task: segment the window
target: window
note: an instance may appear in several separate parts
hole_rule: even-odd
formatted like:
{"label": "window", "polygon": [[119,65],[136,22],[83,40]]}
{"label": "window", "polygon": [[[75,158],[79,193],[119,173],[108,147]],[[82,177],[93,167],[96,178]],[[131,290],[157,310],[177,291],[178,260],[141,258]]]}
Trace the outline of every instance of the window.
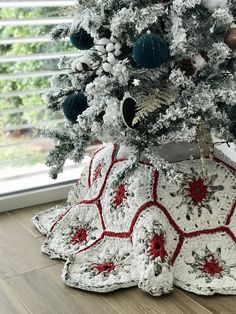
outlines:
{"label": "window", "polygon": [[74,7],[77,1],[73,0],[58,1],[54,0],[40,1],[35,0],[21,1],[0,1],[0,131],[0,197],[5,198],[13,194],[36,189],[73,181],[79,176],[79,169],[72,162],[68,161],[65,173],[55,182],[48,177],[48,169],[44,164],[48,153],[53,144],[51,140],[40,137],[41,129],[61,125],[64,120],[61,114],[48,112],[40,96],[50,87],[50,76],[58,71],[57,66],[58,61],[62,55],[74,56],[79,52],[69,44],[68,40],[53,42],[49,35],[51,28],[57,24],[64,23],[70,23]]}

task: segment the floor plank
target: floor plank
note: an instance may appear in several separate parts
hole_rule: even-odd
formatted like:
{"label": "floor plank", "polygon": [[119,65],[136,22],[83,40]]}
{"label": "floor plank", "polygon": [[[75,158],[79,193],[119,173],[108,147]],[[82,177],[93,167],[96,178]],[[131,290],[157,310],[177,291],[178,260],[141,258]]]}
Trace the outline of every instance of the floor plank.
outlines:
{"label": "floor plank", "polygon": [[41,243],[28,232],[18,224],[8,214],[4,213],[0,215],[0,278],[4,278],[13,276],[36,269],[39,269],[46,266],[54,265],[59,262],[51,260],[40,252]]}
{"label": "floor plank", "polygon": [[101,314],[147,314],[145,313],[166,314],[231,314],[236,313],[236,296],[225,296],[203,297],[188,293],[180,289],[176,288],[172,294],[156,298],[146,294],[137,288],[126,289],[103,295],[86,292],[70,288],[64,285],[60,277],[63,266],[62,262],[57,260],[51,260],[48,256],[41,253],[40,248],[45,239],[34,227],[31,222],[31,219],[37,212],[45,210],[55,205],[54,203],[32,207],[12,212],[0,214],[0,314],[49,314]]}
{"label": "floor plank", "polygon": [[109,302],[119,313],[124,314],[140,314],[146,313],[155,314],[167,314],[171,313],[180,314],[207,314],[212,313],[193,300],[177,289],[174,290],[172,294],[156,298],[144,293],[140,289],[136,288],[132,288],[118,291],[104,296],[105,300]]}
{"label": "floor plank", "polygon": [[206,297],[208,296],[199,296],[192,294],[188,293],[189,296],[194,300],[210,311],[215,314],[235,314],[236,312],[236,296],[231,296],[217,295]]}
{"label": "floor plank", "polygon": [[47,209],[51,208],[56,205],[62,205],[66,204],[66,200],[58,202],[53,202],[45,205],[45,204],[30,207],[25,209],[21,209],[9,212],[8,214],[20,225],[29,232],[35,237],[40,237],[41,235],[33,225],[31,221],[32,217],[36,215],[38,213]]}
{"label": "floor plank", "polygon": [[5,314],[22,314],[29,313],[19,300],[18,300],[13,292],[4,281],[0,279],[0,313]]}
{"label": "floor plank", "polygon": [[90,313],[102,314],[106,313],[113,314],[119,313],[113,308],[103,299],[101,295],[85,292],[70,288],[64,285],[60,278],[60,276],[62,269],[62,265],[56,265],[54,266],[30,272],[14,277],[6,279],[6,281],[30,313],[39,314],[49,313],[52,314],[63,314],[67,313],[74,314],[92,314]]}

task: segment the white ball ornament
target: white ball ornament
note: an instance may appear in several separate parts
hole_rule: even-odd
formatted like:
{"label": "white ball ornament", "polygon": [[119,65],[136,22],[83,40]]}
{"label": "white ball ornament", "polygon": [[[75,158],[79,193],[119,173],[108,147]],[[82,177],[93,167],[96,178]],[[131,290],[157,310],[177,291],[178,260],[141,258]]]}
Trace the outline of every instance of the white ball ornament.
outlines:
{"label": "white ball ornament", "polygon": [[108,38],[104,37],[100,39],[98,43],[98,44],[106,46],[109,42],[110,44],[110,40]]}
{"label": "white ball ornament", "polygon": [[122,46],[120,42],[117,42],[115,45],[115,50],[121,50]]}
{"label": "white ball ornament", "polygon": [[223,8],[227,6],[228,2],[228,0],[202,0],[201,3],[204,7],[212,11],[213,10],[217,9],[218,8]]}
{"label": "white ball ornament", "polygon": [[116,57],[120,56],[122,52],[120,51],[122,50],[115,50],[114,53],[115,58]]}
{"label": "white ball ornament", "polygon": [[115,65],[117,63],[117,59],[115,57],[113,53],[109,53],[108,56],[107,60],[111,65]]}
{"label": "white ball ornament", "polygon": [[103,70],[108,73],[111,73],[112,69],[112,65],[110,63],[106,62],[102,64]]}
{"label": "white ball ornament", "polygon": [[106,50],[107,52],[111,52],[115,50],[115,48],[114,44],[110,42],[110,44],[109,42],[106,46]]}
{"label": "white ball ornament", "polygon": [[97,50],[104,53],[106,52],[106,47],[110,42],[110,40],[109,39],[104,37],[104,38],[101,39],[97,42],[96,47]]}

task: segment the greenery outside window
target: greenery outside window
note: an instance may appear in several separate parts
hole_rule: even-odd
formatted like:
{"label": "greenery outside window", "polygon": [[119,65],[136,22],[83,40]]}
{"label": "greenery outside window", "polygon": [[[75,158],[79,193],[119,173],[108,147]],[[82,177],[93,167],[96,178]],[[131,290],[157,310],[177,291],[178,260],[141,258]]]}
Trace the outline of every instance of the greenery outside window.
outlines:
{"label": "greenery outside window", "polygon": [[[50,76],[58,71],[57,66],[60,56],[65,55],[74,55],[78,52],[71,46],[67,40],[55,42],[52,41],[49,35],[50,31],[57,23],[70,23],[75,1],[68,0],[62,1],[47,0],[41,1],[34,0],[28,1],[11,1],[0,1],[0,129],[0,197],[4,197],[10,193],[18,192],[32,188],[38,188],[40,184],[48,186],[52,184],[48,176],[45,164],[46,157],[53,144],[50,140],[41,137],[42,129],[62,124],[64,119],[61,114],[48,112],[41,97],[44,92],[50,87]],[[36,175],[41,175],[41,181],[31,179]],[[67,174],[61,177],[61,182],[69,179]],[[72,169],[74,165],[68,161],[68,170]],[[77,176],[74,171],[70,179],[75,180]]]}

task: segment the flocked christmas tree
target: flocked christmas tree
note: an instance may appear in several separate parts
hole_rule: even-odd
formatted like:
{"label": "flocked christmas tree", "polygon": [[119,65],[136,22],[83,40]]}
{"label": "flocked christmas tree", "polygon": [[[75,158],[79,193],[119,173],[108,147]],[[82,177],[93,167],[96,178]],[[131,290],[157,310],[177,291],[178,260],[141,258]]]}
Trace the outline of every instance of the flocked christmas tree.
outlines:
{"label": "flocked christmas tree", "polygon": [[224,0],[119,0],[108,0],[86,1],[80,0],[77,13],[73,24],[58,26],[53,32],[53,38],[57,40],[69,35],[73,45],[81,51],[76,59],[63,58],[58,67],[68,72],[54,76],[52,83],[52,90],[45,97],[49,110],[63,110],[68,121],[62,130],[51,130],[48,135],[54,137],[57,142],[56,148],[51,152],[47,164],[52,167],[51,174],[54,178],[62,171],[65,160],[69,157],[77,162],[81,159],[88,144],[95,138],[105,142],[121,143],[133,147],[132,166],[136,162],[141,154],[145,154],[157,168],[164,168],[172,179],[174,175],[172,167],[164,162],[153,150],[168,143],[198,140],[198,131],[202,126],[207,131],[216,133],[217,137],[225,141],[233,141],[236,135],[236,94],[235,71],[236,27],[234,23],[236,12],[236,2]]}
{"label": "flocked christmas tree", "polygon": [[223,142],[236,141],[236,88],[235,72],[236,50],[236,2],[224,0],[101,0],[90,1],[81,0],[73,25],[58,26],[53,32],[53,38],[58,39],[69,36],[72,44],[78,49],[78,58],[62,58],[58,67],[64,71],[53,78],[52,91],[45,96],[49,109],[63,111],[66,119],[63,129],[49,131],[48,135],[56,138],[56,146],[49,156],[48,163],[54,178],[62,171],[65,160],[71,158],[78,162],[82,158],[87,146],[94,139],[112,143],[105,146],[98,151],[84,171],[79,182],[70,193],[68,206],[53,208],[34,217],[33,222],[40,232],[48,236],[41,250],[53,258],[62,258],[66,260],[62,276],[65,283],[73,287],[91,291],[104,292],[137,285],[143,290],[155,296],[170,292],[174,285],[195,293],[209,295],[216,293],[236,294],[236,166],[214,147],[212,133]]}

